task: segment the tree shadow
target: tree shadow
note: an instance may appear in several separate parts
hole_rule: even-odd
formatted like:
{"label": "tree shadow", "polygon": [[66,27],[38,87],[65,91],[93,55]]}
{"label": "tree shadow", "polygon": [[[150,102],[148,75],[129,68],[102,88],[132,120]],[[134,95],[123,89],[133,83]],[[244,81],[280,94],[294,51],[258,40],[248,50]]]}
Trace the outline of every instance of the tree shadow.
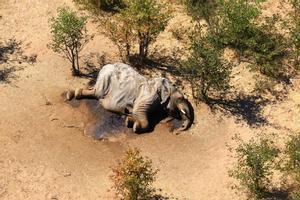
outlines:
{"label": "tree shadow", "polygon": [[182,77],[181,66],[182,68],[182,55],[184,55],[184,49],[174,48],[170,50],[160,46],[155,46],[151,53],[147,58],[142,61],[141,60],[138,56],[137,54],[130,56],[129,60],[129,64],[135,68],[142,74],[147,76],[151,76],[154,72],[160,71],[162,74],[162,76],[166,76],[167,74],[172,76],[177,80]]}
{"label": "tree shadow", "polygon": [[10,68],[6,68],[0,69],[0,84],[1,82],[6,83],[11,83],[11,80],[13,80],[17,78],[18,76],[12,73],[16,71],[17,71],[15,67],[8,67]]}
{"label": "tree shadow", "polygon": [[10,59],[10,55],[14,54],[14,53],[22,51],[21,50],[21,46],[20,48],[21,42],[19,41],[14,40],[16,39],[9,39],[8,41],[3,44],[1,41],[0,46],[0,64],[8,62]]}
{"label": "tree shadow", "polygon": [[163,191],[162,189],[159,189],[155,192],[157,193],[153,195],[150,199],[151,200],[179,200],[179,198],[178,198],[173,195],[167,194],[168,193],[162,194],[160,194],[164,192]]}
{"label": "tree shadow", "polygon": [[238,95],[238,96],[232,99],[208,99],[207,104],[213,111],[218,110],[222,112],[226,115],[231,115],[235,116],[238,121],[244,120],[249,126],[255,127],[269,124],[268,120],[262,114],[262,110],[270,101],[266,99],[261,98],[260,96],[242,95]]}
{"label": "tree shadow", "polygon": [[155,195],[149,199],[152,200],[172,200],[170,199],[178,200],[178,198],[174,198],[166,196],[160,195]]}
{"label": "tree shadow", "polygon": [[0,69],[0,82],[7,83],[11,83],[11,80],[15,80],[18,76],[13,73],[15,72],[24,69],[24,65],[21,64],[23,63],[32,65],[36,63],[37,59],[37,55],[35,54],[29,56],[25,55],[21,47],[22,43],[21,41],[17,41],[16,39],[12,38],[5,42],[0,42],[0,63],[2,67]]}
{"label": "tree shadow", "polygon": [[273,189],[267,193],[265,199],[268,200],[289,200],[289,191],[287,190],[277,189]]}

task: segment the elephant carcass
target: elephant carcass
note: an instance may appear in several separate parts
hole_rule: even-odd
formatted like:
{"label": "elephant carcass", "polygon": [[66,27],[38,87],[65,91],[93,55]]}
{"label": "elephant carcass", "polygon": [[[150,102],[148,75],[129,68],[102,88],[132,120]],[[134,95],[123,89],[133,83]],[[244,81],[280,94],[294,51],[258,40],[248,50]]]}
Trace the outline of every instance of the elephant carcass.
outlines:
{"label": "elephant carcass", "polygon": [[70,101],[74,97],[78,99],[87,98],[92,98],[97,99],[104,108],[110,111],[124,114],[128,116],[126,120],[128,126],[133,126],[134,132],[141,132],[147,130],[149,127],[149,118],[154,117],[150,115],[155,111],[159,111],[159,109],[172,113],[179,110],[184,121],[182,129],[188,128],[191,124],[188,107],[184,105],[184,97],[166,78],[155,78],[150,80],[141,75],[128,65],[121,63],[117,63],[115,64],[109,64],[104,66],[99,72],[95,86],[91,89],[81,89],[71,90],[67,93],[67,97]]}

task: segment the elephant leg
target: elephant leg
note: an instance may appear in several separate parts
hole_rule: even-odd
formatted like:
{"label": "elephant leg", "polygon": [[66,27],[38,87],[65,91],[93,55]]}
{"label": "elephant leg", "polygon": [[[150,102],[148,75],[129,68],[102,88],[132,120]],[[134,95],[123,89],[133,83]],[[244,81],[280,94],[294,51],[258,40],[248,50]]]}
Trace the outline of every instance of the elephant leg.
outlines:
{"label": "elephant leg", "polygon": [[66,97],[67,95],[67,100],[71,100],[75,97],[77,99],[98,99],[98,98],[95,93],[95,89],[85,89],[79,88],[75,90],[70,90],[68,91]]}

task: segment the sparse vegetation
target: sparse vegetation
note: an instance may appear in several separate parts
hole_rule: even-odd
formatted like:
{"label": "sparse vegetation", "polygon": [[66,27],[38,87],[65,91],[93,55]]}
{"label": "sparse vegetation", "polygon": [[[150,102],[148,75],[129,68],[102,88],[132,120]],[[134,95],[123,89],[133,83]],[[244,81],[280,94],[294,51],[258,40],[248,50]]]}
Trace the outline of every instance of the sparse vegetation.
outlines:
{"label": "sparse vegetation", "polygon": [[[283,61],[286,55],[288,44],[287,40],[283,35],[276,31],[276,25],[280,20],[278,16],[276,15],[266,18],[261,17],[261,8],[260,3],[264,1],[256,0],[249,1],[247,0],[233,0],[203,1],[190,1],[186,0],[186,5],[188,10],[196,21],[203,19],[207,20],[206,30],[207,40],[212,48],[218,50],[220,55],[222,55],[223,50],[229,47],[235,51],[239,57],[239,61],[247,62],[251,64],[251,68],[259,72],[273,81],[277,82],[286,81],[289,72],[287,67]],[[203,31],[196,30],[195,32],[203,34]]]}
{"label": "sparse vegetation", "polygon": [[270,137],[264,136],[260,136],[247,142],[246,142],[237,136],[233,139],[237,144],[237,148],[230,149],[235,155],[237,162],[233,170],[229,171],[229,175],[237,180],[238,184],[234,188],[244,191],[248,194],[249,197],[256,199],[261,199],[266,196],[268,189],[270,185],[270,178],[273,173],[274,161],[278,154],[279,150],[275,147],[274,142]]}
{"label": "sparse vegetation", "polygon": [[241,59],[251,63],[253,68],[258,70],[262,74],[274,78],[279,78],[284,74],[285,70],[282,61],[284,57],[286,49],[286,42],[283,36],[273,31],[276,30],[275,25],[278,20],[278,16],[275,15],[270,18],[265,18],[263,23],[261,23],[262,19],[260,18],[260,1],[234,0],[225,1],[223,0],[219,2],[219,9],[218,16],[220,28],[214,33],[216,33],[215,42],[216,45],[222,48],[228,46],[236,49]]}
{"label": "sparse vegetation", "polygon": [[300,191],[299,186],[300,188],[300,133],[296,134],[293,134],[289,136],[289,140],[287,142],[285,146],[284,157],[284,165],[283,170],[292,180],[294,189],[291,194],[291,199],[295,200],[299,200],[300,198]]}
{"label": "sparse vegetation", "polygon": [[67,7],[63,7],[58,9],[58,15],[55,19],[54,17],[50,19],[50,26],[51,30],[52,40],[49,46],[53,51],[62,55],[70,61],[72,65],[72,69],[73,75],[79,75],[80,73],[79,53],[91,37],[88,35],[85,27],[87,18],[85,17],[80,17],[76,15],[76,13]]}
{"label": "sparse vegetation", "polygon": [[288,0],[288,1],[292,6],[292,10],[290,14],[290,21],[288,24],[290,31],[291,35],[291,39],[292,55],[292,59],[291,63],[294,67],[295,69],[299,70],[300,68],[300,1],[298,0]]}
{"label": "sparse vegetation", "polygon": [[210,20],[212,16],[214,16],[215,13],[217,8],[217,1],[215,0],[184,0],[185,5],[190,15],[196,20],[205,19],[208,24],[210,24]]}
{"label": "sparse vegetation", "polygon": [[150,199],[153,195],[155,190],[152,185],[156,178],[156,173],[157,175],[158,170],[154,169],[152,165],[152,161],[148,158],[141,155],[140,151],[136,148],[129,148],[126,152],[124,157],[116,166],[112,168],[113,172],[111,176],[111,180],[112,180],[114,184],[113,188],[116,192],[117,196],[118,197],[125,200],[145,200]]}
{"label": "sparse vegetation", "polygon": [[186,79],[190,81],[194,98],[204,100],[208,100],[209,92],[214,91],[219,91],[225,92],[229,87],[229,83],[231,70],[231,66],[227,62],[221,58],[220,51],[210,44],[207,36],[202,36],[197,38],[193,38],[192,44],[190,48],[191,54],[187,60],[187,61],[183,63],[184,67],[183,69],[183,73]]}

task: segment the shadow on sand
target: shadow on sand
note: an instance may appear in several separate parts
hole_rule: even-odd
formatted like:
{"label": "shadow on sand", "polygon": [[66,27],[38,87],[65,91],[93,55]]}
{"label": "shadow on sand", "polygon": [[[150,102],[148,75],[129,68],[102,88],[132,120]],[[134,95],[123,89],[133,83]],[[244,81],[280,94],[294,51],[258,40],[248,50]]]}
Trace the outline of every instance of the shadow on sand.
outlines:
{"label": "shadow on sand", "polygon": [[262,99],[261,97],[257,96],[248,96],[240,95],[232,99],[210,99],[207,103],[213,111],[219,110],[220,111],[226,115],[232,115],[239,121],[244,121],[249,125],[253,127],[256,127],[264,125],[269,125],[269,123],[265,116],[262,115],[262,109],[269,103],[271,103],[266,99]]}
{"label": "shadow on sand", "polygon": [[22,43],[21,41],[17,41],[17,40],[13,38],[5,42],[0,42],[0,65],[3,65],[0,69],[0,82],[7,83],[11,83],[11,81],[19,77],[13,72],[15,72],[24,69],[24,65],[20,65],[23,63],[32,65],[36,63],[37,55],[33,55],[29,56],[25,55],[21,47]]}

